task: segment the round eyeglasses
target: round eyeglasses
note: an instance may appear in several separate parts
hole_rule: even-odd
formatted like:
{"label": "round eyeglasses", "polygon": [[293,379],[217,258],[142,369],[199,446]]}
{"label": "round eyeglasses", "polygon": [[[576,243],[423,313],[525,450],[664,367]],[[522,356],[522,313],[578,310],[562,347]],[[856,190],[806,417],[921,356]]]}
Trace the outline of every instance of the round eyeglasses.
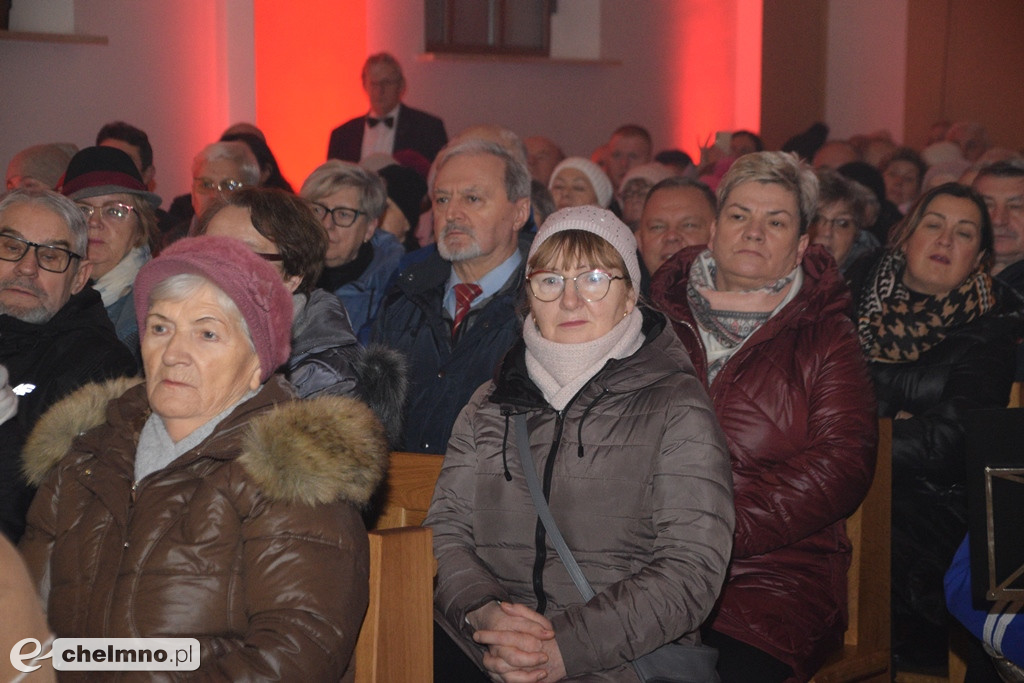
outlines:
{"label": "round eyeglasses", "polygon": [[613,276],[600,270],[595,269],[580,274],[571,278],[549,271],[538,270],[531,273],[526,278],[529,283],[530,289],[534,297],[543,302],[555,301],[562,296],[567,278],[572,281],[578,295],[586,301],[592,303],[601,300],[607,296],[613,280],[625,280],[625,276]]}
{"label": "round eyeglasses", "polygon": [[21,261],[28,252],[29,248],[35,248],[35,257],[39,268],[46,271],[56,273],[64,273],[68,268],[72,259],[82,259],[82,256],[62,247],[35,243],[13,235],[3,234],[0,238],[0,260],[15,262]]}
{"label": "round eyeglasses", "polygon": [[135,209],[134,207],[120,202],[109,202],[99,206],[95,206],[82,203],[77,204],[87,220],[91,219],[98,210],[100,219],[116,223],[122,222],[128,219],[131,214]]}
{"label": "round eyeglasses", "polygon": [[352,226],[360,215],[367,215],[366,212],[346,207],[336,207],[332,209],[322,204],[315,202],[311,202],[312,209],[318,220],[322,221],[329,213],[335,226],[341,228],[347,228]]}

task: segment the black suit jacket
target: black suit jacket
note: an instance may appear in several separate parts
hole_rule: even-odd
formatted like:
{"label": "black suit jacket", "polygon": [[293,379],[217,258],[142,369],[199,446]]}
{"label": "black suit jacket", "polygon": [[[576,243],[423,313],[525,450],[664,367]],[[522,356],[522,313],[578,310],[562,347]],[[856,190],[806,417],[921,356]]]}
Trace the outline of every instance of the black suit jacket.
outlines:
{"label": "black suit jacket", "polygon": [[[448,139],[442,119],[425,112],[401,104],[398,117],[393,151],[408,149],[417,151],[432,162],[439,151],[447,144]],[[345,161],[356,162],[360,160],[366,115],[349,120],[331,132],[327,156],[328,159],[337,158]]]}

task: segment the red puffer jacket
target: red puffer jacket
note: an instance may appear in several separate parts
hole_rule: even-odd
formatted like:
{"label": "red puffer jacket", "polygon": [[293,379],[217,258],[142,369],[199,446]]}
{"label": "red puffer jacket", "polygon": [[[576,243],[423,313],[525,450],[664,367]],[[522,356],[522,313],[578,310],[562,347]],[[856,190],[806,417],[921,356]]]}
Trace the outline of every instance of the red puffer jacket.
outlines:
{"label": "red puffer jacket", "polygon": [[[733,555],[726,583],[710,625],[715,630],[760,649],[791,666],[799,680],[809,680],[829,652],[841,645],[846,623],[846,573],[851,559],[844,519],[861,503],[872,480],[877,439],[877,422],[872,385],[848,314],[849,294],[834,263],[820,247],[808,247],[802,262],[804,278],[800,291],[780,312],[765,322],[725,364],[708,389],[731,452],[736,518]],[[689,268],[703,247],[693,247],[676,254],[656,274],[652,283],[652,299],[673,321],[677,333],[689,351],[698,375],[706,381],[707,365],[703,345],[686,298]]]}

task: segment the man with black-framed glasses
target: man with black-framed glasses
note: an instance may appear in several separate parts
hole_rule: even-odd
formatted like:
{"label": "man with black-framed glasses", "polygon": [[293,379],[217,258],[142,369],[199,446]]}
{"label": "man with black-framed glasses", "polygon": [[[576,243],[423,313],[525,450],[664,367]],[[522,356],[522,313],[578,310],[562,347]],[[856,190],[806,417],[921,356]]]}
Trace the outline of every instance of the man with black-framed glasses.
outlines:
{"label": "man with black-framed glasses", "polygon": [[135,374],[137,369],[133,354],[118,339],[98,293],[88,283],[92,266],[85,257],[89,230],[83,213],[71,200],[54,192],[17,190],[0,200],[0,362],[9,372],[9,384],[18,398],[17,414],[0,426],[0,529],[16,543],[24,528],[24,517],[34,491],[26,485],[21,474],[20,449],[36,420],[53,402],[88,383]]}

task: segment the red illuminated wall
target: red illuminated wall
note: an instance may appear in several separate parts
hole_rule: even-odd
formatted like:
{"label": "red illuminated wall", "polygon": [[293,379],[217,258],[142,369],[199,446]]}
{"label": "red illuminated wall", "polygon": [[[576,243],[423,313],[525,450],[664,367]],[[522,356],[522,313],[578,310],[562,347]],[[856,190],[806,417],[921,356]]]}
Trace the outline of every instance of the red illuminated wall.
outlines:
{"label": "red illuminated wall", "polygon": [[265,133],[284,174],[297,190],[306,176],[325,160],[329,132],[343,121],[366,112],[367,101],[360,82],[360,71],[366,56],[367,0],[307,0],[291,3],[268,0],[254,0],[255,48],[255,69],[257,124]]}
{"label": "red illuminated wall", "polygon": [[749,129],[759,133],[760,125],[762,0],[733,0],[733,2],[679,2],[665,7],[666,23],[675,37],[675,51],[664,56],[664,84],[668,88],[674,116],[671,122],[672,139],[696,159],[699,152],[698,146],[719,130]]}

